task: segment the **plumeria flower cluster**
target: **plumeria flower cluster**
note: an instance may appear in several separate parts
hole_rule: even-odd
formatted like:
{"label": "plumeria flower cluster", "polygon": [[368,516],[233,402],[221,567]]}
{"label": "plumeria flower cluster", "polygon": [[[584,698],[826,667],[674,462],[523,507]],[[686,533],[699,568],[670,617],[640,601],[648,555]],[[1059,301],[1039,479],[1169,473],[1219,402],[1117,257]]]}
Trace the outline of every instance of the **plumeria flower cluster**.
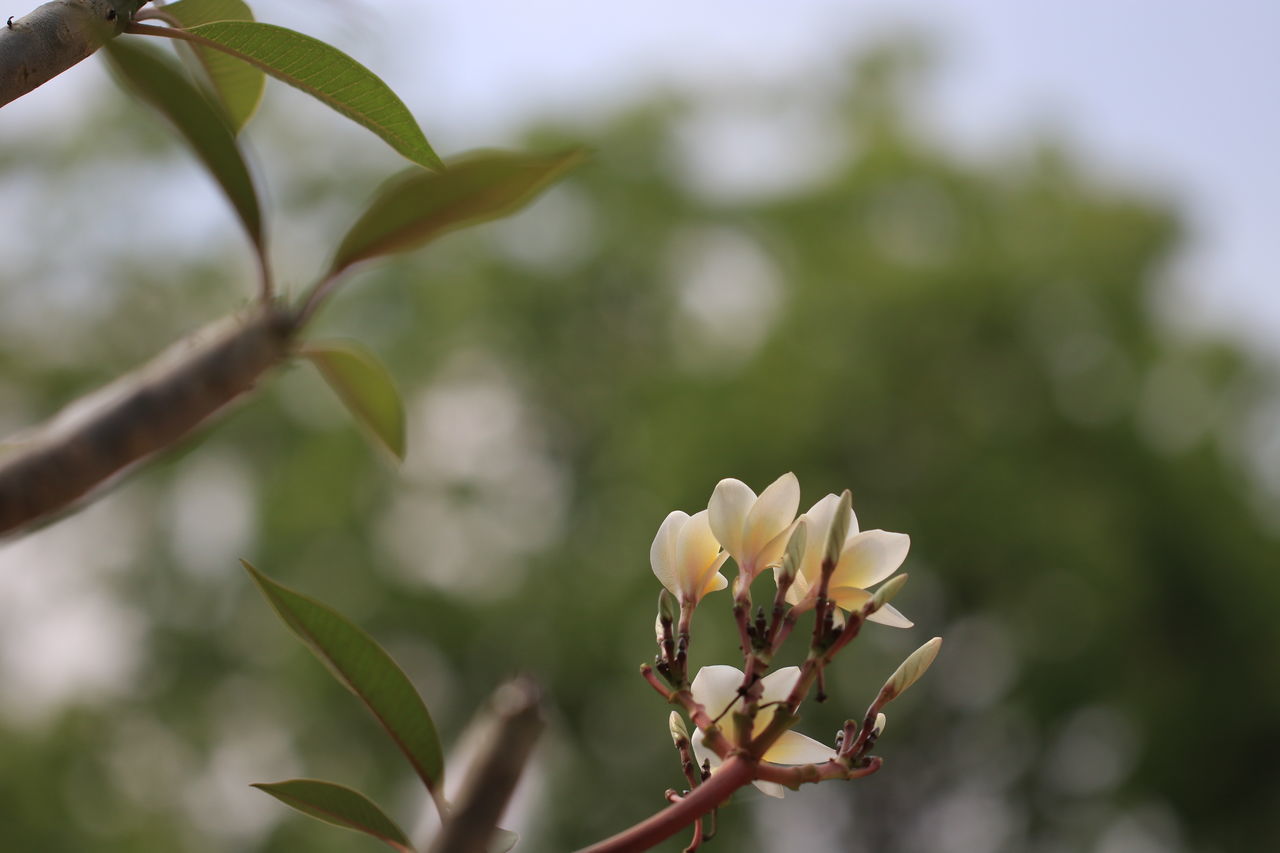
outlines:
{"label": "plumeria flower cluster", "polygon": [[[771,797],[807,782],[859,778],[879,770],[881,758],[868,754],[886,724],[882,708],[923,674],[935,657],[942,641],[935,637],[911,655],[883,686],[862,718],[848,721],[831,746],[791,730],[802,702],[814,688],[822,702],[826,674],[835,655],[857,636],[866,621],[907,629],[913,624],[888,601],[900,591],[908,576],[896,573],[907,557],[911,541],[906,534],[860,528],[849,493],[826,495],[799,516],[800,488],[796,475],[787,472],[758,494],[738,479],[723,479],[714,489],[706,509],[691,514],[674,510],[661,524],[650,551],[652,570],[662,584],[656,626],[658,653],[654,665],[641,667],[645,679],[672,703],[682,707],[695,729],[691,737],[683,716],[673,711],[669,724],[689,788],[684,792],[668,791],[667,823],[676,827],[694,824],[693,850],[705,839],[701,818],[738,788],[751,782]],[[691,679],[688,668],[693,613],[707,595],[730,586],[721,571],[731,557],[737,569],[730,596],[744,666],[706,665]],[[812,613],[808,653],[801,665],[772,669],[773,661],[802,616]],[[752,581],[770,571],[775,584],[771,603],[753,608]]]}

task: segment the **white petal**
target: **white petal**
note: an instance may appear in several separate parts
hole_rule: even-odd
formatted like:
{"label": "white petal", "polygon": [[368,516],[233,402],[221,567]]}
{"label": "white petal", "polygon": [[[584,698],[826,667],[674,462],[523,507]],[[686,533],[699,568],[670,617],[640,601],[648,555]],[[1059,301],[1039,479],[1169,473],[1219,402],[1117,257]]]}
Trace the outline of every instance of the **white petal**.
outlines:
{"label": "white petal", "polygon": [[[779,669],[764,677],[761,682],[762,690],[760,704],[785,701],[797,682],[801,671],[796,665]],[[772,716],[771,712],[761,712],[757,720],[766,720]]]}
{"label": "white petal", "polygon": [[676,542],[675,576],[682,595],[697,600],[710,577],[709,568],[719,555],[721,546],[710,530],[706,509],[692,515],[680,530]]}
{"label": "white petal", "polygon": [[893,627],[904,628],[910,628],[915,624],[906,617],[899,611],[891,605],[887,604],[880,609],[868,617],[868,620]]}
{"label": "white petal", "polygon": [[651,565],[654,573],[660,581],[673,595],[680,596],[680,590],[677,584],[676,567],[676,546],[679,533],[688,520],[688,514],[678,510],[669,513],[661,525],[651,546]]}
{"label": "white petal", "polygon": [[821,563],[832,520],[839,505],[839,498],[833,494],[829,494],[820,500],[807,512],[802,516],[807,522],[807,535],[805,551],[799,570],[811,584],[816,583],[820,573]]}
{"label": "white petal", "polygon": [[721,552],[717,558],[707,568],[707,580],[701,584],[701,588],[697,596],[699,600],[708,593],[726,588],[728,584],[727,579],[718,571],[728,559],[728,552]]}
{"label": "white petal", "polygon": [[900,568],[907,555],[910,545],[910,537],[905,534],[888,532],[881,530],[870,530],[852,536],[847,542],[832,580],[832,586],[845,586],[866,589],[888,578]]}
{"label": "white petal", "polygon": [[766,488],[747,513],[742,546],[748,559],[756,558],[767,544],[789,526],[795,517],[799,505],[800,491],[798,480],[793,473],[787,473]]}
{"label": "white petal", "polygon": [[702,668],[695,677],[690,688],[695,701],[703,705],[712,717],[716,717],[731,704],[739,699],[738,690],[744,677],[743,672],[731,666],[723,665],[715,665]]}
{"label": "white petal", "polygon": [[691,743],[696,760],[699,767],[706,761],[714,768],[720,765],[721,759],[711,750],[705,746],[704,741],[703,732],[699,729],[695,729],[691,737]]}
{"label": "white petal", "polygon": [[851,611],[860,609],[873,595],[869,592],[858,587],[833,587],[829,592],[829,596],[841,610]]}
{"label": "white petal", "polygon": [[756,500],[756,495],[745,483],[728,477],[718,483],[708,504],[710,527],[719,542],[736,560],[741,560],[743,553],[743,532],[748,513]]}
{"label": "white petal", "polygon": [[836,753],[834,749],[800,733],[793,731],[784,732],[764,755],[764,760],[774,763],[792,765],[822,763],[834,757]]}
{"label": "white petal", "polygon": [[763,793],[768,796],[780,799],[784,797],[786,791],[785,787],[777,783],[758,780],[751,783]]}
{"label": "white petal", "polygon": [[757,571],[776,566],[780,564],[788,543],[798,524],[798,520],[792,522],[764,546],[758,553],[755,559]]}

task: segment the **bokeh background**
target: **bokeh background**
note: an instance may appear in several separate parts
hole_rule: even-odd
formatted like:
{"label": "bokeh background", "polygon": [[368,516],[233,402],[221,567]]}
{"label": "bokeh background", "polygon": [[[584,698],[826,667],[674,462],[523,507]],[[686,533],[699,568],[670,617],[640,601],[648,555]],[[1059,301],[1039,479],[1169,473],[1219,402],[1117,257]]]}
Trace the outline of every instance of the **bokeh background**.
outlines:
{"label": "bokeh background", "polygon": [[[330,40],[370,65],[400,91],[443,154],[479,145],[592,146],[592,160],[523,214],[363,272],[324,312],[314,334],[359,338],[388,361],[408,401],[410,456],[396,469],[372,450],[307,367],[284,368],[247,404],[72,518],[0,547],[0,849],[19,851],[375,851],[375,843],[298,817],[247,784],[305,775],[351,784],[380,799],[403,824],[429,832],[416,784],[369,718],[275,620],[235,562],[244,556],[280,580],[339,607],[389,647],[417,683],[451,746],[498,681],[524,671],[546,686],[549,729],[509,821],[530,851],[570,850],[647,816],[681,780],[665,729],[668,710],[635,673],[652,652],[651,537],[668,510],[702,508],[719,478],[736,475],[759,490],[787,469],[799,474],[806,505],[848,486],[863,525],[911,533],[910,582],[898,603],[918,627],[868,630],[832,674],[829,702],[806,709],[801,730],[824,739],[863,708],[902,655],[937,633],[947,642],[931,674],[891,709],[881,774],[854,784],[811,787],[776,803],[747,793],[722,811],[716,849],[1040,853],[1270,850],[1280,844],[1280,574],[1280,297],[1275,287],[1277,10],[1263,1],[1192,9],[1158,4],[739,3],[258,3],[259,16]],[[250,297],[253,264],[224,202],[160,122],[118,93],[94,59],[0,113],[0,427],[15,433]],[[401,163],[374,138],[274,83],[246,142],[267,192],[280,279],[296,293],[314,277],[363,198]],[[698,613],[695,664],[733,662],[734,635],[724,595]]]}

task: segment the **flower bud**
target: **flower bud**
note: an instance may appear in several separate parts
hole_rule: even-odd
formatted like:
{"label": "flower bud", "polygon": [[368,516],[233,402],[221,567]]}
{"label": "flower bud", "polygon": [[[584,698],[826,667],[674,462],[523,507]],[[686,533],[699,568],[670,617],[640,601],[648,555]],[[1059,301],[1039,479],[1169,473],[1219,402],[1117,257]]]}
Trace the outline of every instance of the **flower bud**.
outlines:
{"label": "flower bud", "polygon": [[865,608],[865,612],[869,614],[878,611],[892,600],[906,583],[909,575],[904,573],[892,577],[878,588]]}
{"label": "flower bud", "polygon": [[882,694],[886,702],[900,695],[926,672],[936,657],[942,643],[942,638],[936,636],[911,654],[898,668],[882,689]]}
{"label": "flower bud", "polygon": [[870,733],[870,738],[874,740],[880,737],[884,729],[887,719],[885,714],[881,712],[877,714],[873,727]]}
{"label": "flower bud", "polygon": [[829,529],[822,564],[824,573],[832,572],[838,564],[850,529],[852,519],[852,503],[851,492],[847,489],[841,493],[838,504]]}
{"label": "flower bud", "polygon": [[664,587],[659,593],[658,602],[658,618],[660,624],[673,625],[676,619],[676,604],[674,596]]}
{"label": "flower bud", "polygon": [[789,539],[780,565],[775,578],[778,586],[789,586],[795,579],[803,559],[807,542],[807,522],[802,518],[797,523]]}
{"label": "flower bud", "polygon": [[677,711],[672,711],[669,718],[669,729],[673,742],[678,749],[689,743],[689,734],[685,723],[681,715]]}

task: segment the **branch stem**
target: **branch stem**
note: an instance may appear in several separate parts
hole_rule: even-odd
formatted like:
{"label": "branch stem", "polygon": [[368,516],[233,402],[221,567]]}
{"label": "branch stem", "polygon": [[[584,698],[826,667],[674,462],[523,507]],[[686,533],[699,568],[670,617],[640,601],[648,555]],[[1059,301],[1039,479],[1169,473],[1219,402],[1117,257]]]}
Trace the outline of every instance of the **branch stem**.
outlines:
{"label": "branch stem", "polygon": [[94,53],[107,41],[119,34],[122,26],[142,3],[135,0],[55,0],[45,3],[21,18],[10,18],[0,29],[0,107],[42,85]]}
{"label": "branch stem", "polygon": [[582,849],[579,853],[639,853],[651,848],[718,807],[727,800],[732,793],[753,779],[757,762],[742,755],[733,755],[713,772],[708,780],[677,802],[647,819],[609,838]]}
{"label": "branch stem", "polygon": [[289,355],[300,327],[296,314],[267,302],[246,316],[227,318],[177,343],[146,365],[94,393],[75,401],[0,461],[0,537],[35,524],[59,513],[133,464],[182,440],[213,414],[253,388],[262,375]]}

